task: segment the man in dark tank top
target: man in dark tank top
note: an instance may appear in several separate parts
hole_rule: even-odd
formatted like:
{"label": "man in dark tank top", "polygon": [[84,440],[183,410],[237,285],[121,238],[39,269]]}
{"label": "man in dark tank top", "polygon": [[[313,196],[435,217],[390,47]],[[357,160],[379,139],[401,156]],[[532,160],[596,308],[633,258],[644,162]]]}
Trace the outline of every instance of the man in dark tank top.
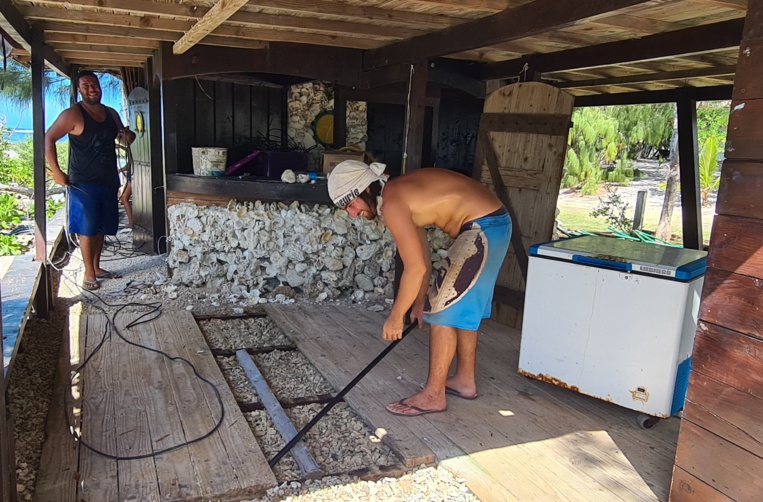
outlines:
{"label": "man in dark tank top", "polygon": [[[119,274],[100,268],[100,261],[105,235],[116,235],[118,227],[118,190],[120,185],[117,169],[115,139],[126,145],[134,141],[136,135],[122,124],[118,114],[114,109],[101,104],[101,88],[97,76],[89,71],[81,71],[76,78],[76,84],[82,100],[61,113],[48,130],[45,137],[45,154],[54,182],[67,187],[69,233],[77,233],[85,267],[84,288],[91,290],[100,288],[98,279],[119,278]],[[68,133],[70,148],[68,174],[62,171],[57,160],[56,142]]]}

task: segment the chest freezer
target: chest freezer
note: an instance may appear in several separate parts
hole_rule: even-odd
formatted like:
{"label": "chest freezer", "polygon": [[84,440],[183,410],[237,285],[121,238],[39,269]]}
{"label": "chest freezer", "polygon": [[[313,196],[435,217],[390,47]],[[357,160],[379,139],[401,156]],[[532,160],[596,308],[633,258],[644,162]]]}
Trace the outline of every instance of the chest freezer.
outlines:
{"label": "chest freezer", "polygon": [[519,361],[519,373],[654,416],[668,417],[682,409],[688,383],[691,357],[706,263],[706,252],[597,236],[584,236],[531,246],[530,253]]}

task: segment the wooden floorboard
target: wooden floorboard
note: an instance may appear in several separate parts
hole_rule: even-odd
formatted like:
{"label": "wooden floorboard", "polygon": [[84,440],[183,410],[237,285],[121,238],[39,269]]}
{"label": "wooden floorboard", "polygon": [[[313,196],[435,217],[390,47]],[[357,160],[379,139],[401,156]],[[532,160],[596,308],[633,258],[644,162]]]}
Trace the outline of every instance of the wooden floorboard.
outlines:
{"label": "wooden floorboard", "polygon": [[156,320],[126,330],[125,325],[138,314],[117,317],[117,327],[126,339],[189,361],[203,377],[218,388],[224,409],[224,417],[219,428],[206,438],[187,446],[155,456],[150,454],[200,437],[212,430],[222,412],[213,390],[196,378],[190,366],[178,360],[173,361],[159,354],[130,344],[112,333],[98,350],[106,325],[104,316],[84,316],[80,319],[78,332],[83,341],[66,344],[69,354],[61,353],[57,388],[62,388],[70,370],[81,362],[75,353],[77,345],[82,347],[85,357],[94,354],[81,374],[82,410],[81,437],[92,446],[108,454],[123,457],[149,455],[140,459],[109,459],[75,443],[62,425],[63,413],[79,407],[75,401],[51,411],[46,452],[60,458],[43,463],[35,500],[97,502],[136,500],[148,501],[235,500],[253,497],[276,485],[276,480],[206,343],[192,316],[184,311],[164,314]]}
{"label": "wooden floorboard", "polygon": [[[482,500],[667,501],[680,420],[674,418],[661,421],[652,431],[641,430],[636,423],[637,412],[518,375],[517,370],[520,335],[518,331],[492,321],[484,321],[481,330],[478,352],[478,400],[468,401],[448,396],[448,412],[413,418],[396,417],[384,411],[384,405],[415,393],[426,379],[428,363],[428,329],[415,330],[347,395],[346,401],[374,429],[383,428],[393,440],[387,442],[408,465],[414,465],[431,451],[438,462],[467,480],[467,484]],[[359,307],[298,305],[267,305],[268,316],[282,327],[319,371],[339,390],[388,345],[380,339],[384,316]]]}

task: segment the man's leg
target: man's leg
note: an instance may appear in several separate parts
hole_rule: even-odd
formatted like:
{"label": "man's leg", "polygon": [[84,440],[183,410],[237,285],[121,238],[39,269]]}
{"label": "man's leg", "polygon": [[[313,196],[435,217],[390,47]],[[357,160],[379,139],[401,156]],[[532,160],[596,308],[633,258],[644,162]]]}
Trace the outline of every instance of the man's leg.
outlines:
{"label": "man's leg", "polygon": [[395,412],[404,413],[408,409],[406,405],[413,406],[426,410],[444,410],[447,406],[445,388],[448,372],[456,351],[457,343],[457,329],[451,327],[430,325],[430,338],[429,371],[427,383],[422,391],[403,400],[403,404],[395,403],[388,405],[388,409]]}
{"label": "man's leg", "polygon": [[93,241],[93,253],[92,261],[93,269],[97,276],[105,271],[100,268],[100,260],[103,248],[104,240],[104,234],[98,234],[92,237]]}
{"label": "man's leg", "polygon": [[456,352],[457,360],[457,367],[455,375],[447,379],[446,385],[450,388],[458,392],[462,395],[468,397],[476,395],[476,356],[478,336],[478,332],[469,330],[457,329],[457,348]]}
{"label": "man's leg", "polygon": [[[96,268],[93,267],[95,262],[94,257],[98,246],[97,239],[98,236],[85,236],[80,234],[78,235],[81,252],[85,268],[85,280],[92,283],[96,281]],[[97,254],[101,254],[99,250]]]}

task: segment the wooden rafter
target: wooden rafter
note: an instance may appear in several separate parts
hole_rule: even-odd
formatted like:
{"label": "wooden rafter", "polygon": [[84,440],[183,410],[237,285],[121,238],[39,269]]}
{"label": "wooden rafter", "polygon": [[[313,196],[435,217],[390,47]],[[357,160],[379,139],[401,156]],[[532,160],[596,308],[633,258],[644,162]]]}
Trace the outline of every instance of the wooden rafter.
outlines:
{"label": "wooden rafter", "polygon": [[474,21],[455,26],[438,32],[395,43],[370,52],[364,63],[365,69],[430,58],[497,44],[539,34],[550,30],[557,29],[585,20],[611,14],[619,10],[646,2],[648,0],[580,0],[573,2],[561,2],[557,0],[536,0],[536,1]]}
{"label": "wooden rafter", "polygon": [[216,4],[179,40],[173,46],[173,54],[183,54],[224,22],[248,2],[248,0],[218,0]]}
{"label": "wooden rafter", "polygon": [[[31,47],[32,31],[30,26],[18,10],[8,1],[2,1],[0,4],[0,28],[18,43],[29,53],[31,53]],[[46,63],[55,71],[63,75],[69,76],[70,71],[70,65],[60,57],[50,46],[43,44],[43,56]]]}
{"label": "wooden rafter", "polygon": [[483,79],[496,79],[516,75],[526,63],[534,65],[543,72],[595,67],[627,62],[651,60],[672,56],[689,54],[737,46],[741,39],[743,19],[735,20],[654,35],[637,39],[614,42],[542,55],[488,65],[483,74]]}
{"label": "wooden rafter", "polygon": [[730,66],[703,68],[668,72],[650,73],[620,77],[613,77],[587,80],[563,82],[556,84],[557,87],[564,88],[571,88],[592,87],[614,85],[674,80],[713,76],[722,76],[733,75],[735,71],[735,65]]}

